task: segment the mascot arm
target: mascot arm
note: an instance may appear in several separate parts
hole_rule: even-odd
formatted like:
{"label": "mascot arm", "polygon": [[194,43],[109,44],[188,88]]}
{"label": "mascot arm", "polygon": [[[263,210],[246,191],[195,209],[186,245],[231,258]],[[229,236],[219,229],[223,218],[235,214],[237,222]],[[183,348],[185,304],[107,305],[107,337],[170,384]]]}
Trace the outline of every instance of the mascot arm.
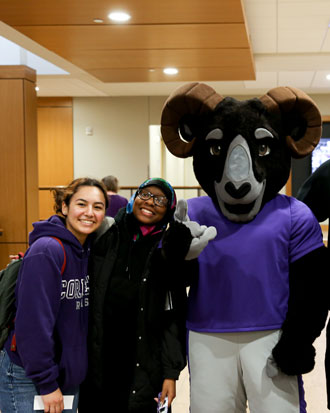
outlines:
{"label": "mascot arm", "polygon": [[[314,368],[315,360],[315,350],[313,346],[313,342],[320,334],[325,325],[328,312],[328,305],[327,298],[328,284],[326,268],[327,252],[326,247],[321,247],[307,254],[290,265],[290,296],[288,304],[288,309],[286,318],[283,324],[280,338],[272,353],[273,358],[272,363],[274,369],[274,363],[284,373],[290,375],[295,375],[308,373]],[[268,375],[272,376],[269,370],[275,370],[268,365]]]}

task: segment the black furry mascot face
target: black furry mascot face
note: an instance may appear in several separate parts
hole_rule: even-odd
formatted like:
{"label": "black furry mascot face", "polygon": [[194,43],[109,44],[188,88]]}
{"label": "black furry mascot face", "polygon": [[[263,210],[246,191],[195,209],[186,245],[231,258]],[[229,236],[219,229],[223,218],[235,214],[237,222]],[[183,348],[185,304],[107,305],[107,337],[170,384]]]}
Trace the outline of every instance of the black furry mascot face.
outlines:
{"label": "black furry mascot face", "polygon": [[178,157],[193,156],[193,162],[195,175],[201,186],[219,207],[223,214],[232,221],[245,222],[252,220],[258,213],[264,204],[275,196],[288,180],[291,166],[291,157],[300,158],[309,154],[317,144],[321,135],[321,116],[314,102],[303,92],[297,89],[281,87],[273,89],[262,97],[244,101],[238,101],[232,98],[223,98],[205,84],[193,83],[180,88],[169,97],[164,106],[162,117],[162,135],[169,150]]}

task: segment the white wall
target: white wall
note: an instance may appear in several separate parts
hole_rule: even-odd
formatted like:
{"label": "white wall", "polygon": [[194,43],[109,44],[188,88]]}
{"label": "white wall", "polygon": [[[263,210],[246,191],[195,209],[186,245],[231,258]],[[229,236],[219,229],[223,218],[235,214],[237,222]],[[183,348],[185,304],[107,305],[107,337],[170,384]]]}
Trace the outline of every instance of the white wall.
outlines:
{"label": "white wall", "polygon": [[[74,176],[92,176],[100,179],[109,174],[117,176],[121,186],[138,186],[142,181],[151,176],[160,176],[168,180],[173,185],[198,185],[191,166],[192,159],[183,160],[176,158],[169,153],[161,142],[160,133],[154,132],[157,141],[149,145],[150,127],[153,124],[157,125],[152,130],[156,131],[160,121],[162,107],[166,97],[119,97],[114,98],[73,98],[74,164]],[[187,197],[196,196],[196,191],[185,193],[179,190],[178,197]],[[93,135],[89,136],[86,132],[86,127],[93,128]],[[128,197],[130,193],[121,191],[124,196]]]}
{"label": "white wall", "polygon": [[[149,137],[149,120],[148,97],[117,98],[74,98],[73,105],[74,159],[74,177],[89,175],[100,179],[109,174],[117,176],[121,185],[137,185],[148,177],[149,151],[148,147]],[[93,136],[87,136],[85,132],[86,127],[93,127]]]}

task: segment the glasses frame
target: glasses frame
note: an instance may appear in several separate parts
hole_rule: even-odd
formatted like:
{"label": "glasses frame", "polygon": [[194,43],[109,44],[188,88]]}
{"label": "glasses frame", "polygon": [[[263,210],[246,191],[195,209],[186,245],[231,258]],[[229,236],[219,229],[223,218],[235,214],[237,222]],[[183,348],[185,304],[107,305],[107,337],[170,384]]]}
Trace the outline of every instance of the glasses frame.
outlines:
{"label": "glasses frame", "polygon": [[[142,188],[137,191],[137,195],[141,200],[146,201],[150,199],[151,198],[153,198],[154,205],[158,206],[159,207],[167,207],[169,201],[166,196],[160,195],[156,195]],[[143,193],[145,194],[149,197],[141,197],[142,192]],[[163,203],[163,200],[165,200],[165,203]],[[160,204],[159,202],[160,200]]]}

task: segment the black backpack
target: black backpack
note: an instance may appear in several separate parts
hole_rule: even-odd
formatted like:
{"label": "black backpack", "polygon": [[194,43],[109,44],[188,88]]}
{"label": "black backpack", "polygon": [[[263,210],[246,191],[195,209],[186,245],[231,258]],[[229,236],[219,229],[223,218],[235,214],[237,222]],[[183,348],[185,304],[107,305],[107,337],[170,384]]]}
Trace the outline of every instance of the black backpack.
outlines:
{"label": "black backpack", "polygon": [[[18,258],[8,264],[6,268],[0,270],[0,349],[2,349],[12,327],[14,323],[16,309],[15,306],[15,291],[18,274],[23,258]],[[53,237],[61,244],[64,254],[64,261],[61,270],[61,274],[62,276],[66,265],[66,255],[64,247],[60,239]],[[16,340],[14,335],[12,342],[12,350],[16,351]]]}

